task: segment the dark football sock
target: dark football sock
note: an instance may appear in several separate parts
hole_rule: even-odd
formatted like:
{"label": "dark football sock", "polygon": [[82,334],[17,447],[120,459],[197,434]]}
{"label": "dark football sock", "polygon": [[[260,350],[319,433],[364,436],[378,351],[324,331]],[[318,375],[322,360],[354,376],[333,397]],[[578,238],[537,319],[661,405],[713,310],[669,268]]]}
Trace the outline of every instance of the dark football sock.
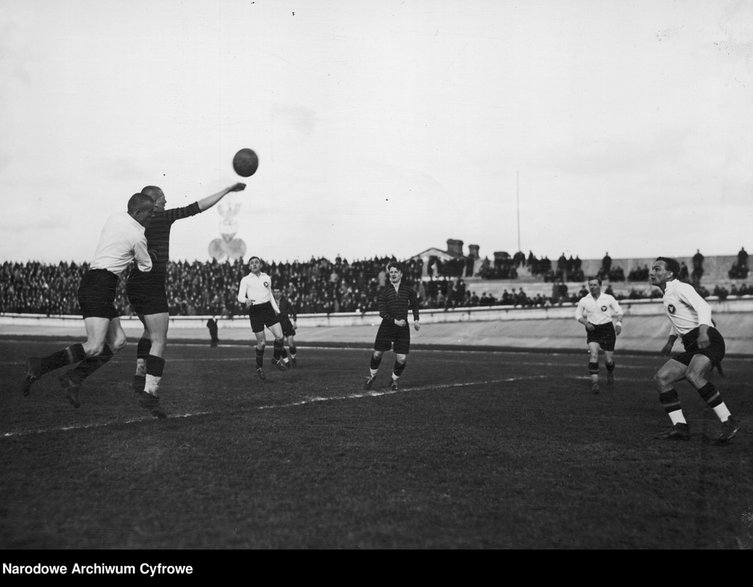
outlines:
{"label": "dark football sock", "polygon": [[144,391],[156,396],[158,395],[159,387],[165,366],[165,362],[164,358],[149,354],[146,358],[146,369],[145,386]]}
{"label": "dark football sock", "polygon": [[76,343],[41,359],[41,375],[67,365],[78,363],[86,359],[86,355],[82,343]]}
{"label": "dark football sock", "polygon": [[151,348],[151,340],[143,337],[138,340],[137,346],[137,358],[146,360]]}
{"label": "dark football sock", "polygon": [[76,382],[80,383],[101,367],[111,360],[114,354],[108,345],[105,345],[102,352],[98,355],[86,358],[77,365],[70,373],[71,378]]}

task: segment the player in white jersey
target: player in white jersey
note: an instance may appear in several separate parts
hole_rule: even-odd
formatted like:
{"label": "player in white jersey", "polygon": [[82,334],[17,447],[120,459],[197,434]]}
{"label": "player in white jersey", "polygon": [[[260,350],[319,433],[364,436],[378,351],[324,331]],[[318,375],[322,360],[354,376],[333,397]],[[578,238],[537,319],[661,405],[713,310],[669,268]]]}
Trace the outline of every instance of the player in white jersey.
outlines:
{"label": "player in white jersey", "polygon": [[709,372],[716,366],[721,371],[720,365],[725,353],[725,341],[714,325],[709,304],[698,294],[693,286],[678,280],[680,265],[676,259],[665,257],[656,257],[649,274],[650,283],[663,291],[662,299],[671,328],[667,343],[663,346],[662,355],[670,355],[676,339],[680,336],[685,351],[670,358],[657,372],[654,377],[660,400],[673,425],[671,430],[659,437],[674,440],[688,440],[690,436],[689,427],[682,410],[678,393],[673,386],[685,378],[698,392],[704,401],[711,407],[721,423],[721,435],[715,440],[720,445],[734,438],[739,429],[738,423],[731,415],[719,392],[708,379]]}
{"label": "player in white jersey", "polygon": [[[593,393],[599,393],[599,354],[600,350],[604,352],[607,383],[612,386],[614,379],[614,354],[616,337],[621,333],[623,312],[616,299],[611,295],[601,291],[602,280],[597,277],[589,277],[587,284],[590,293],[585,296],[578,301],[574,318],[586,328],[589,357],[588,367]],[[616,317],[616,324],[612,321]]]}
{"label": "player in white jersey", "polygon": [[269,329],[275,338],[272,363],[281,370],[286,370],[289,364],[288,354],[284,347],[284,336],[279,316],[280,312],[271,287],[271,277],[261,271],[262,261],[257,255],[249,258],[249,268],[251,272],[241,280],[237,300],[248,307],[251,326],[256,338],[256,364],[257,374],[262,380],[266,379],[263,368],[263,358],[266,342],[265,327]]}
{"label": "player in white jersey", "polygon": [[83,276],[78,291],[78,300],[84,322],[87,338],[86,342],[73,344],[46,357],[28,359],[26,363],[26,374],[22,386],[23,395],[28,395],[33,383],[46,373],[68,365],[77,365],[58,378],[64,388],[68,400],[74,407],[79,408],[79,391],[82,381],[109,361],[126,343],[126,336],[120,323],[119,314],[114,304],[119,277],[134,259],[141,271],[150,272],[153,266],[153,258],[148,249],[144,230],[150,219],[155,204],[150,197],[139,193],[129,199],[126,212],[117,213],[109,217],[103,228],[89,269]]}

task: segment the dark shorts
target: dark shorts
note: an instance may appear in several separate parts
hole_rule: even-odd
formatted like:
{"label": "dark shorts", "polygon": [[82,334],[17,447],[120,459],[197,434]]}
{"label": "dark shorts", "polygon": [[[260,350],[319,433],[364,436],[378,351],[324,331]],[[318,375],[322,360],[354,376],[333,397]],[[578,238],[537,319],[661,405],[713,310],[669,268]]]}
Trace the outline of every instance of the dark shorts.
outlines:
{"label": "dark shorts", "polygon": [[126,294],[129,302],[133,310],[136,314],[147,315],[165,313],[169,313],[169,310],[166,291],[164,285],[160,284],[152,285],[147,283],[131,282],[127,282],[126,287]]}
{"label": "dark shorts", "polygon": [[410,349],[410,328],[409,323],[402,327],[395,325],[392,320],[383,320],[378,330],[374,344],[374,350],[382,352],[388,351],[391,349],[397,354],[408,354]]}
{"label": "dark shorts", "polygon": [[100,269],[91,269],[83,277],[78,290],[78,300],[83,318],[96,317],[106,318],[111,320],[120,316],[114,304],[118,282],[118,276],[108,270]]}
{"label": "dark shorts", "polygon": [[286,337],[295,335],[296,331],[290,319],[287,315],[281,314],[278,317],[282,328],[283,334]]}
{"label": "dark shorts", "polygon": [[256,305],[252,305],[249,309],[249,315],[251,327],[253,332],[256,333],[263,331],[265,327],[270,327],[280,322],[279,317],[275,313],[271,303],[267,302]]}
{"label": "dark shorts", "polygon": [[616,334],[614,326],[612,322],[608,322],[600,325],[594,325],[594,331],[587,331],[587,343],[598,343],[603,351],[614,351],[616,342]]}
{"label": "dark shorts", "polygon": [[685,365],[689,365],[693,357],[698,354],[706,356],[711,360],[713,366],[719,366],[726,353],[726,345],[723,337],[719,331],[712,327],[707,330],[710,343],[705,349],[699,349],[697,345],[697,340],[699,332],[698,328],[691,331],[682,337],[682,340],[685,351],[672,358]]}

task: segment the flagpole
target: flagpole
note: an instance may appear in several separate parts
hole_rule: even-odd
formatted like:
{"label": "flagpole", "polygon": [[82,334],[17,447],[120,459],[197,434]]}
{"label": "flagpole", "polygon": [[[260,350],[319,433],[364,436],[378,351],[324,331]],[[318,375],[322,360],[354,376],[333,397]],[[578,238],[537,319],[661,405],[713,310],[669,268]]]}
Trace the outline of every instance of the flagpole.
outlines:
{"label": "flagpole", "polygon": [[519,192],[519,171],[516,170],[516,192],[517,214],[517,233],[518,251],[521,251],[520,226],[520,215]]}

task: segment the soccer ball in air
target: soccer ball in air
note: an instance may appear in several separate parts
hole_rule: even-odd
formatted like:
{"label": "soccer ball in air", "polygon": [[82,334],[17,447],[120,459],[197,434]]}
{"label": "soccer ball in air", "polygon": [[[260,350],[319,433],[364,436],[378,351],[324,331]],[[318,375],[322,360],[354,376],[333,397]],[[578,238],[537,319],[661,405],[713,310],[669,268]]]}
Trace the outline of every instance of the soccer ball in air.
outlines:
{"label": "soccer ball in air", "polygon": [[238,175],[244,177],[249,177],[255,173],[258,167],[259,162],[257,154],[251,148],[243,148],[236,153],[232,162],[233,168]]}

